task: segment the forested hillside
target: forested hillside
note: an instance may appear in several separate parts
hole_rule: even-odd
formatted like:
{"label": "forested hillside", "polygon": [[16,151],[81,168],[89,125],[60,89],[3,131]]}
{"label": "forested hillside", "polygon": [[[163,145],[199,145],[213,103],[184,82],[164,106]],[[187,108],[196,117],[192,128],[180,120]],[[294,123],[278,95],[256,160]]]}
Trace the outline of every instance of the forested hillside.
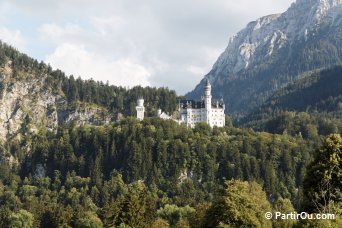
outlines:
{"label": "forested hillside", "polygon": [[24,157],[25,151],[21,150],[19,141],[6,142],[1,148],[2,153],[11,153],[19,159],[17,165],[1,164],[1,180],[0,202],[2,202],[2,213],[24,209],[32,215],[35,226],[49,224],[53,226],[79,223],[83,216],[91,220],[101,220],[104,224],[117,226],[123,223],[136,227],[134,222],[144,222],[145,226],[154,222],[158,217],[166,219],[156,210],[172,205],[178,210],[187,210],[191,215],[200,204],[210,204],[215,198],[215,193],[226,180],[236,179],[258,182],[267,193],[267,198],[272,202],[282,197],[290,199],[295,207],[300,207],[303,174],[312,152],[312,146],[301,138],[242,130],[230,127],[211,129],[207,124],[200,124],[193,130],[180,126],[172,121],[164,121],[157,118],[145,120],[141,122],[130,118],[118,123],[102,126],[60,127],[56,135],[45,130],[35,135],[28,135],[26,142],[31,145],[30,155]]}
{"label": "forested hillside", "polygon": [[26,55],[21,53],[4,43],[0,43],[0,140],[5,140],[9,138],[22,137],[23,134],[22,129],[35,132],[45,128],[55,131],[61,124],[66,123],[101,125],[130,115],[135,115],[136,98],[142,97],[145,99],[146,113],[147,116],[155,116],[158,108],[170,113],[176,110],[178,102],[177,94],[167,88],[143,87],[138,86],[131,89],[116,86],[90,80],[82,80],[79,76],[76,80],[74,76],[67,77],[61,70],[53,70],[50,66],[31,58]]}
{"label": "forested hillside", "polygon": [[[61,126],[56,134],[48,131],[42,131],[37,134],[28,134],[25,141],[8,141],[0,146],[1,153],[10,153],[19,159],[17,164],[0,163],[0,224],[30,224],[26,227],[57,227],[61,226],[88,227],[92,224],[97,227],[169,227],[205,227],[222,222],[270,227],[273,222],[265,220],[261,215],[271,208],[279,207],[290,211],[301,210],[302,206],[303,179],[305,178],[305,168],[315,153],[313,149],[319,147],[321,141],[308,141],[299,136],[277,135],[238,129],[231,127],[211,129],[207,124],[199,124],[193,130],[177,124],[173,121],[166,121],[156,118],[148,118],[141,122],[132,117],[119,122],[101,126]],[[228,216],[239,213],[232,222],[220,209],[225,201],[219,197],[233,197],[238,190],[237,198],[230,199],[242,208],[246,207],[245,212],[237,212],[233,209],[233,205],[226,205],[231,212]],[[29,154],[21,147],[23,143],[31,145]],[[341,138],[337,138],[337,149],[337,153],[341,153]],[[257,200],[259,206],[247,206]],[[237,202],[241,197],[245,198],[244,203]],[[281,225],[282,221],[273,221]],[[292,224],[296,221],[284,221]],[[308,189],[314,184],[308,184]],[[309,209],[316,210],[313,206]]]}
{"label": "forested hillside", "polygon": [[333,133],[342,133],[342,66],[336,66],[329,69],[321,70],[304,75],[302,75],[302,78],[279,90],[272,96],[260,107],[256,109],[247,116],[236,121],[235,125],[246,127],[251,127],[259,131],[265,131],[273,133],[281,133],[286,132],[294,136],[300,134],[306,138],[311,137],[313,138],[319,135],[327,135]]}
{"label": "forested hillside", "polygon": [[342,110],[342,66],[337,66],[327,69],[321,70],[302,76],[302,78],[279,90],[261,107],[266,110],[266,107],[282,110],[297,111],[320,112],[336,112],[335,115],[339,117]]}

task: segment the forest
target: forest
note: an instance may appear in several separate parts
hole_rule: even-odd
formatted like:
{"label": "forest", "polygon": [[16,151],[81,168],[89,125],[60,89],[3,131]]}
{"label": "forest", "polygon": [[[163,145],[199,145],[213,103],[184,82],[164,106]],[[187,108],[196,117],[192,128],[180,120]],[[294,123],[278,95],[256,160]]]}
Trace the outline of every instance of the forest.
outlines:
{"label": "forest", "polygon": [[[47,131],[28,136],[25,143],[32,146],[30,156],[24,156],[19,142],[5,143],[1,148],[4,152],[8,147],[10,152],[20,159],[18,164],[11,167],[1,163],[0,181],[0,199],[1,205],[0,216],[3,226],[10,223],[12,227],[156,227],[216,227],[223,224],[263,227],[272,227],[272,221],[265,220],[262,214],[267,210],[279,207],[289,211],[303,211],[316,212],[328,208],[327,204],[317,207],[312,205],[309,196],[314,197],[315,187],[322,179],[307,172],[316,173],[319,168],[322,175],[327,175],[325,169],[331,169],[329,194],[334,195],[328,203],[331,212],[334,203],[339,203],[341,180],[340,182],[341,163],[340,159],[342,143],[341,135],[336,134],[330,136],[322,142],[304,140],[301,136],[293,137],[287,134],[280,135],[239,129],[230,126],[212,129],[206,124],[199,124],[193,129],[189,129],[170,120],[166,121],[156,118],[148,118],[141,122],[132,117],[122,121],[102,126],[62,126],[56,134]],[[323,162],[322,158],[316,160],[318,156],[323,156],[322,151],[329,157],[323,157],[326,162],[335,162],[337,167],[322,165],[318,168],[313,162]],[[282,222],[295,222],[273,220],[273,227],[283,227]],[[225,205],[225,201],[222,197],[231,197],[232,204]],[[234,203],[239,205],[240,210],[246,211],[235,212]],[[228,214],[221,210],[232,210]],[[301,223],[297,226],[304,226],[308,224]],[[327,221],[337,226],[334,221]],[[306,179],[316,177],[316,180]]]}

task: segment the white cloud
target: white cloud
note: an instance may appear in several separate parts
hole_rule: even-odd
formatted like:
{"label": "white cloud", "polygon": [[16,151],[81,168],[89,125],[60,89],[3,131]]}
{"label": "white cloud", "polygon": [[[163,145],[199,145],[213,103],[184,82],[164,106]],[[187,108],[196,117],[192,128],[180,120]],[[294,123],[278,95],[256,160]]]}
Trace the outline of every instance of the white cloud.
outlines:
{"label": "white cloud", "polygon": [[195,75],[199,75],[202,76],[206,73],[207,73],[206,69],[202,67],[198,66],[191,65],[187,67],[187,70],[191,73]]}
{"label": "white cloud", "polygon": [[[125,41],[118,40],[113,37],[111,32],[116,26],[110,22],[119,21],[121,20],[113,17],[106,20],[99,18],[93,18],[91,22],[96,24],[95,31],[86,30],[77,25],[69,23],[63,27],[55,24],[45,24],[39,28],[42,40],[51,42],[57,45],[53,52],[46,57],[45,61],[49,63],[54,67],[63,70],[68,74],[72,74],[77,77],[80,76],[86,79],[91,78],[105,82],[108,81],[112,84],[122,86],[129,86],[140,85],[145,86],[150,85],[150,78],[152,69],[149,69],[141,64],[139,64],[134,55],[130,55],[129,51],[125,53],[122,49],[120,45],[114,45],[115,41],[119,44],[124,44]],[[112,37],[107,38],[107,34]],[[126,49],[128,45],[123,45]],[[114,54],[119,52],[120,55]]]}
{"label": "white cloud", "polygon": [[[34,0],[30,1],[18,0],[3,0],[10,10],[4,12],[12,23],[25,27],[20,31],[26,31],[25,35],[30,35],[28,44],[33,49],[41,49],[40,57],[48,56],[45,60],[67,72],[87,78],[92,77],[117,83],[125,84],[129,82],[143,84],[149,84],[153,86],[167,86],[181,94],[190,91],[211,68],[220,53],[224,51],[230,37],[240,30],[249,22],[267,14],[284,12],[294,0],[284,0],[280,1],[268,0],[210,0],[175,0],[171,1],[149,0],[114,0],[103,0],[99,1],[87,0]],[[133,79],[120,82],[121,78],[112,79],[107,72],[112,71],[112,75],[129,75]],[[16,12],[13,16],[10,12]]]}
{"label": "white cloud", "polygon": [[22,35],[21,31],[17,30],[11,30],[5,27],[1,27],[0,30],[0,39],[5,42],[17,48],[22,51],[24,51],[26,46],[26,43]]}
{"label": "white cloud", "polygon": [[81,27],[79,25],[75,24],[68,23],[65,27],[61,27],[55,24],[44,24],[38,29],[42,36],[41,38],[44,39],[51,41],[58,42],[62,41],[66,39],[69,39],[75,36],[81,35],[83,31]]}
{"label": "white cloud", "polygon": [[[252,14],[256,14],[279,13],[283,13],[281,12],[285,10],[291,5],[289,4],[293,2],[296,0],[283,0],[279,1],[269,0],[257,0],[259,1],[251,0],[241,0],[237,1],[225,1],[224,3],[224,7],[229,10],[231,11],[242,12],[249,12]],[[274,9],[283,9],[278,12],[274,12],[273,13]]]}
{"label": "white cloud", "polygon": [[111,35],[111,32],[115,32],[116,30],[122,28],[125,24],[125,19],[119,16],[113,16],[113,15],[109,17],[95,17],[91,18],[91,24],[99,31],[102,36]]}
{"label": "white cloud", "polygon": [[140,85],[145,86],[150,85],[149,81],[150,73],[145,67],[134,62],[129,59],[122,59],[115,61],[103,58],[103,56],[87,51],[84,46],[66,43],[63,43],[57,47],[55,51],[51,55],[47,56],[46,61],[49,63],[55,68],[63,69],[68,74],[72,74],[77,78],[80,74],[84,78],[88,79],[92,78],[95,80],[99,80],[104,82],[109,81],[110,84],[125,86]]}
{"label": "white cloud", "polygon": [[197,54],[195,58],[192,59],[192,64],[187,66],[186,65],[186,70],[192,75],[193,79],[197,80],[197,82],[201,80],[205,74],[207,74],[210,70],[212,66],[212,65],[218,57],[222,50],[216,48],[208,47],[202,47],[197,50]]}

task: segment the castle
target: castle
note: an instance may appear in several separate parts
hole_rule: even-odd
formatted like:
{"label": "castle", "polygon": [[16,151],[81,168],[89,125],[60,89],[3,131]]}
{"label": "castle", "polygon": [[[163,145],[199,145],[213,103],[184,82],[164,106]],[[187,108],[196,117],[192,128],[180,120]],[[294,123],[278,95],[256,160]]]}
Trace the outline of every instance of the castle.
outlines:
{"label": "castle", "polygon": [[180,101],[179,108],[179,122],[184,123],[188,126],[192,128],[194,127],[196,123],[202,122],[206,122],[212,127],[214,126],[221,127],[225,126],[225,115],[224,113],[225,109],[225,105],[222,98],[220,101],[213,101],[211,93],[211,85],[208,79],[204,88],[204,95],[201,100],[202,101],[184,100]]}
{"label": "castle", "polygon": [[[179,103],[179,108],[178,110],[179,114],[178,119],[173,119],[179,123],[179,124],[184,123],[189,127],[193,128],[197,124],[195,123],[204,122],[208,123],[211,127],[217,126],[218,127],[225,127],[225,115],[224,113],[225,109],[225,105],[223,99],[215,101],[212,100],[211,89],[211,85],[208,79],[204,88],[204,95],[200,101],[188,100],[181,100]],[[137,114],[137,118],[141,120],[144,118],[144,114],[143,99],[138,99]],[[165,113],[158,109],[158,117],[165,119],[172,119],[172,118]]]}

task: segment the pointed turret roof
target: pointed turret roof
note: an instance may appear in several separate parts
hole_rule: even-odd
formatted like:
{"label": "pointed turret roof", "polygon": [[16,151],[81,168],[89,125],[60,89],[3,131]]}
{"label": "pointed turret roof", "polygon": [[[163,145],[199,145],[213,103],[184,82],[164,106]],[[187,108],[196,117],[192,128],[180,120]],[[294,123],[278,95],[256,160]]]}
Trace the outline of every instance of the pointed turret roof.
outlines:
{"label": "pointed turret roof", "polygon": [[206,86],[211,86],[209,79],[206,79]]}

